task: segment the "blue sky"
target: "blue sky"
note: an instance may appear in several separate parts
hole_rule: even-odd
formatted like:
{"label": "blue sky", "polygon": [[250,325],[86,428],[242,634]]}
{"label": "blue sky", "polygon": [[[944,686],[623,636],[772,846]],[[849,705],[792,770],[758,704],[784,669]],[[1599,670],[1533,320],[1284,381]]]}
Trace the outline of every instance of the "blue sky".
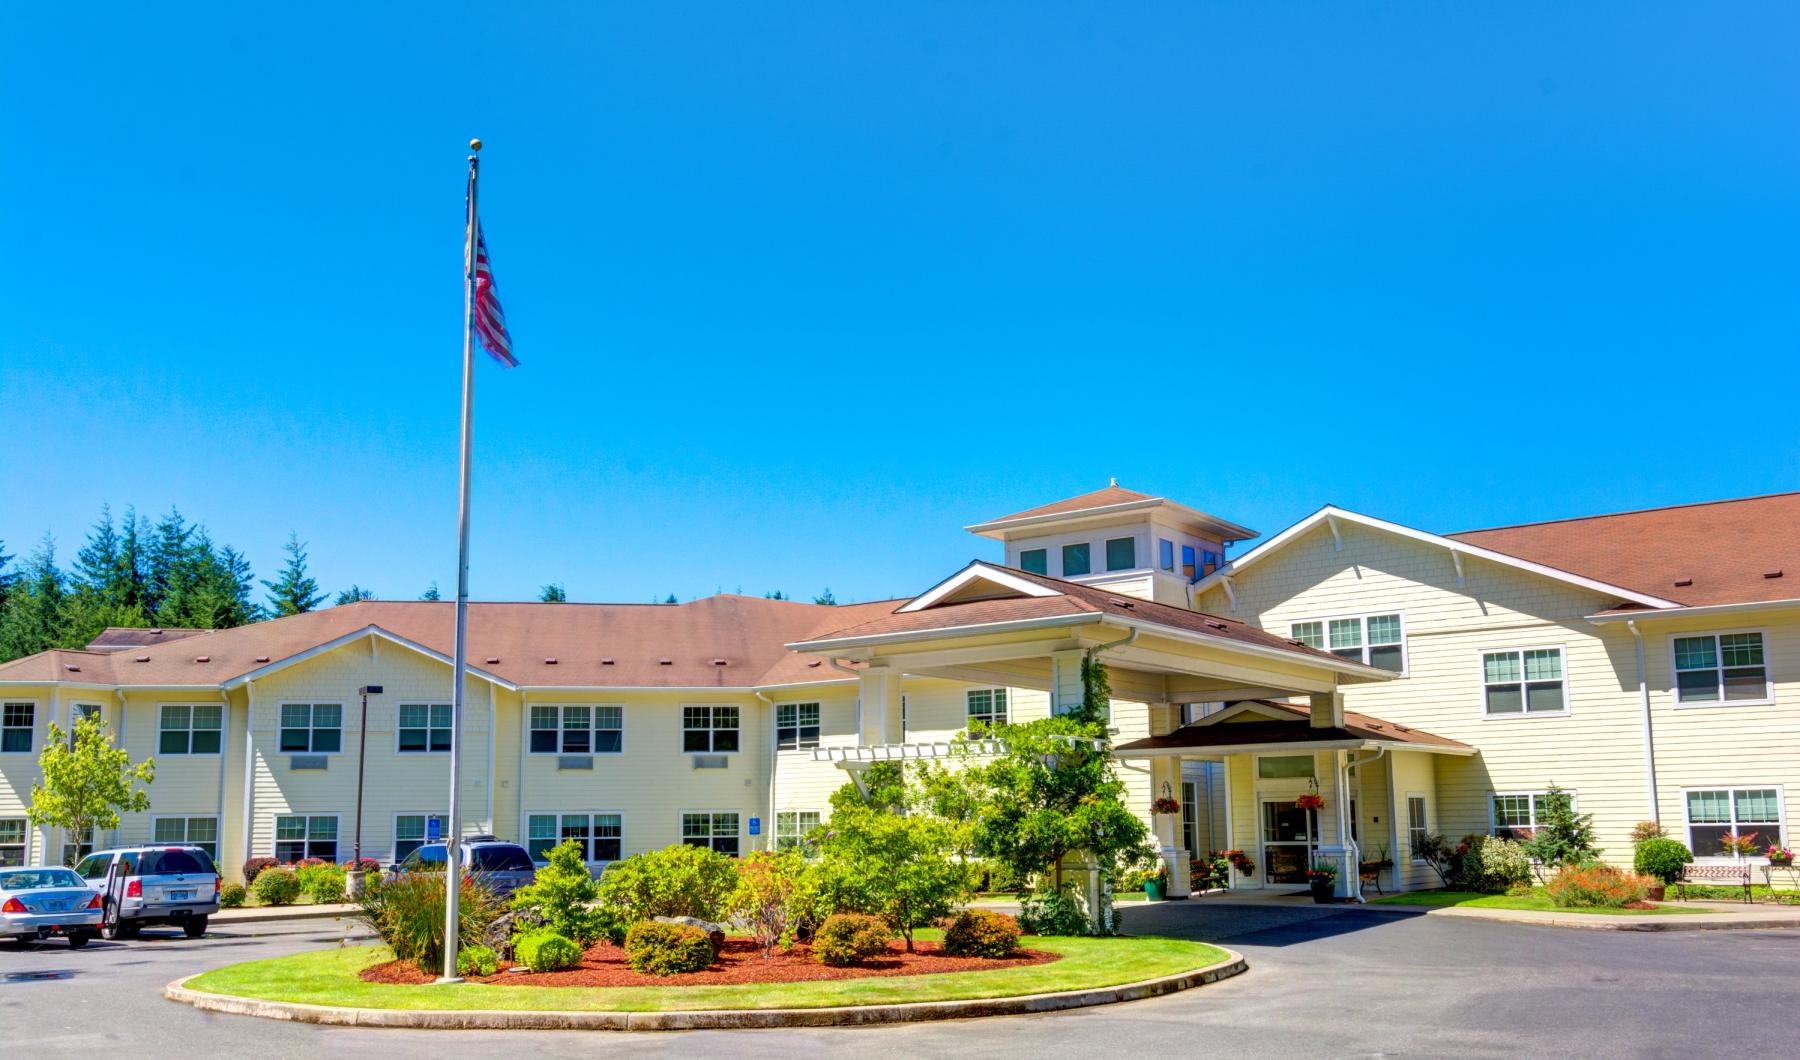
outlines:
{"label": "blue sky", "polygon": [[405,598],[454,577],[463,142],[484,137],[484,221],[522,368],[479,367],[473,586],[477,598],[520,598],[557,579],[579,600],[775,590],[861,600],[913,592],[993,546],[960,530],[967,523],[1104,485],[1109,475],[1272,533],[1328,501],[1436,531],[1774,491],[1800,483],[1800,350],[1799,16],[1791,5],[1023,4],[402,5],[225,5],[11,6],[0,35],[0,78],[9,106],[0,188],[0,390],[10,446],[0,465],[0,541],[23,553],[48,529],[70,555],[102,502],[187,512],[272,575],[290,527],[307,541],[320,582]]}

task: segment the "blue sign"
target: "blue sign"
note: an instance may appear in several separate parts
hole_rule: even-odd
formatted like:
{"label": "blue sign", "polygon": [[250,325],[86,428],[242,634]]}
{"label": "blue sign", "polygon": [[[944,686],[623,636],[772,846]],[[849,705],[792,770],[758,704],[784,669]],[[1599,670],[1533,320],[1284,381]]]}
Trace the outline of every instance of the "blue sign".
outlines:
{"label": "blue sign", "polygon": [[761,825],[760,818],[755,816],[751,816],[748,823],[749,835],[754,837],[760,835]]}
{"label": "blue sign", "polygon": [[442,838],[442,819],[432,815],[427,820],[426,838],[428,842],[439,842]]}

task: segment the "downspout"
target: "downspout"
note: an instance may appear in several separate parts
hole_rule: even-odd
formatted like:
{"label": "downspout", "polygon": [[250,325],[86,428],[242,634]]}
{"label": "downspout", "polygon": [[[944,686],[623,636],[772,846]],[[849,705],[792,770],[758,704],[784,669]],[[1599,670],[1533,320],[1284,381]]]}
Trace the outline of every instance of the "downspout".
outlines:
{"label": "downspout", "polygon": [[244,733],[244,749],[242,811],[242,845],[243,858],[240,865],[253,855],[253,816],[255,711],[256,707],[255,681],[245,681],[246,701],[246,721]]}
{"label": "downspout", "polygon": [[753,695],[764,703],[768,709],[768,722],[770,754],[766,809],[768,830],[766,834],[765,849],[777,850],[776,818],[777,776],[779,757],[779,743],[775,703],[759,691],[751,689]]}
{"label": "downspout", "polygon": [[1629,620],[1625,623],[1635,641],[1639,694],[1642,712],[1642,733],[1644,748],[1649,820],[1655,822],[1660,821],[1658,792],[1654,752],[1651,703],[1648,689],[1644,638],[1635,620]]}
{"label": "downspout", "polygon": [[[1369,758],[1358,758],[1354,751],[1347,757],[1346,768],[1355,767],[1357,771],[1357,800],[1360,808],[1366,809],[1366,801],[1363,797],[1363,766],[1376,762],[1386,754],[1387,748],[1379,747]],[[1351,890],[1351,896],[1357,903],[1364,903],[1360,871],[1360,849],[1355,840],[1350,838],[1350,832],[1346,828],[1341,834],[1357,860],[1357,870]],[[1340,805],[1340,814],[1349,807]],[[1390,830],[1392,827],[1392,815],[1390,811]]]}

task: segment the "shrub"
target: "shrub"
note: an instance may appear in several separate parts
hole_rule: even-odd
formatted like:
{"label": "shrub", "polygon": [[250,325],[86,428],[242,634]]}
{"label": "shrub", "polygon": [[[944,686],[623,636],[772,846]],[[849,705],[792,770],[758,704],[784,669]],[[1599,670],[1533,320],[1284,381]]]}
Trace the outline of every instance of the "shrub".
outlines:
{"label": "shrub", "polygon": [[1634,869],[1640,874],[1656,878],[1666,885],[1673,884],[1682,874],[1686,865],[1693,861],[1693,856],[1686,846],[1674,839],[1658,837],[1649,837],[1638,843],[1634,855]]}
{"label": "shrub", "polygon": [[857,913],[838,913],[827,918],[816,933],[813,942],[814,952],[821,963],[832,966],[847,966],[857,964],[886,952],[894,933],[888,923],[880,917]]}
{"label": "shrub", "polygon": [[533,972],[547,972],[573,968],[581,962],[582,948],[569,938],[548,929],[540,929],[520,937],[515,944],[515,956],[518,962],[524,964]]}
{"label": "shrub", "polygon": [[1592,815],[1575,813],[1573,799],[1564,791],[1552,783],[1543,796],[1538,825],[1524,845],[1531,857],[1547,869],[1583,864],[1597,860],[1602,852],[1594,843]]}
{"label": "shrub", "polygon": [[662,849],[634,855],[611,865],[600,880],[598,892],[602,904],[615,908],[628,923],[660,917],[691,917],[715,922],[723,918],[726,902],[737,885],[737,867],[733,859],[708,848],[674,844]]}
{"label": "shrub", "polygon": [[1018,919],[1023,930],[1030,934],[1044,936],[1089,934],[1091,928],[1089,920],[1072,893],[1072,887],[1066,886],[1059,891],[1037,890],[1026,895],[1021,901],[1021,909]]}
{"label": "shrub", "polygon": [[246,887],[252,885],[257,877],[262,871],[280,864],[273,857],[251,857],[244,862],[242,868],[243,881]]}
{"label": "shrub", "polygon": [[340,902],[344,899],[346,887],[346,875],[343,869],[336,864],[315,859],[298,863],[295,873],[302,891],[316,903],[323,904]]}
{"label": "shrub", "polygon": [[605,912],[590,907],[594,901],[598,888],[584,861],[585,853],[581,842],[569,840],[549,851],[548,865],[538,871],[533,883],[518,890],[513,897],[511,908],[563,936],[585,946],[604,935],[611,935],[609,917]]}
{"label": "shrub", "polygon": [[716,955],[706,932],[694,926],[653,921],[644,921],[632,926],[626,936],[624,947],[627,963],[634,970],[645,974],[664,976],[701,971],[711,966]]}
{"label": "shrub", "polygon": [[1666,828],[1658,821],[1641,821],[1634,826],[1630,834],[1630,838],[1634,845],[1650,839],[1667,838],[1668,834]]}
{"label": "shrub", "polygon": [[1524,844],[1516,840],[1492,837],[1479,837],[1473,848],[1475,860],[1479,873],[1477,890],[1503,892],[1520,883],[1529,883],[1532,875],[1532,862]]}
{"label": "shrub", "polygon": [[951,824],[926,814],[904,815],[850,803],[837,807],[819,843],[819,862],[824,891],[833,911],[877,913],[898,929],[911,953],[914,929],[945,919],[967,894],[971,875],[970,866],[954,855],[955,833]]}
{"label": "shrub", "polygon": [[242,884],[230,883],[221,886],[219,898],[221,907],[229,909],[243,907],[247,897],[247,890]]}
{"label": "shrub", "polygon": [[[359,900],[361,918],[385,941],[398,959],[412,961],[429,973],[440,969],[443,957],[445,908],[445,879],[441,874],[407,873],[388,883],[366,890]],[[500,904],[490,891],[475,878],[464,878],[459,891],[459,938],[470,940],[485,939],[488,928],[500,913]]]}
{"label": "shrub", "polygon": [[258,873],[250,890],[262,904],[270,906],[285,906],[293,903],[302,892],[302,884],[294,871],[284,867],[277,866],[265,869]]}
{"label": "shrub", "polygon": [[1013,917],[993,911],[980,909],[963,909],[945,927],[943,949],[949,955],[998,958],[1010,955],[1017,949],[1021,931],[1020,923]]}
{"label": "shrub", "polygon": [[797,900],[809,897],[801,893],[800,882],[806,868],[804,860],[795,852],[756,851],[744,858],[739,868],[738,882],[728,902],[728,911],[748,924],[766,957],[772,954],[775,947],[787,932],[789,922],[796,910]]}
{"label": "shrub", "polygon": [[457,971],[460,976],[490,976],[495,974],[498,968],[498,957],[494,950],[484,945],[474,944],[459,948],[457,958]]}
{"label": "shrub", "polygon": [[1019,881],[1012,868],[1002,862],[994,860],[987,860],[977,863],[974,872],[976,883],[976,890],[987,892],[1011,892],[1021,890]]}
{"label": "shrub", "polygon": [[1645,899],[1646,885],[1641,877],[1606,865],[1566,866],[1547,884],[1546,890],[1553,903],[1560,907],[1597,907],[1620,908]]}

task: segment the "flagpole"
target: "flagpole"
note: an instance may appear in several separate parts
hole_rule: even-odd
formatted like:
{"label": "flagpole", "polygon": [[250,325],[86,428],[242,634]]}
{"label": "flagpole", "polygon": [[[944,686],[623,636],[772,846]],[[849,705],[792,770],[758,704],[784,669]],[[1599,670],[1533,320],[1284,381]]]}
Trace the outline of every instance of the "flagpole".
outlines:
{"label": "flagpole", "polygon": [[453,672],[449,807],[446,834],[446,902],[442,974],[439,983],[460,983],[458,970],[461,812],[461,759],[466,679],[466,658],[474,368],[474,304],[476,287],[478,159],[481,141],[470,141],[465,244],[465,313],[458,534],[458,561]]}

